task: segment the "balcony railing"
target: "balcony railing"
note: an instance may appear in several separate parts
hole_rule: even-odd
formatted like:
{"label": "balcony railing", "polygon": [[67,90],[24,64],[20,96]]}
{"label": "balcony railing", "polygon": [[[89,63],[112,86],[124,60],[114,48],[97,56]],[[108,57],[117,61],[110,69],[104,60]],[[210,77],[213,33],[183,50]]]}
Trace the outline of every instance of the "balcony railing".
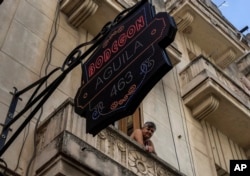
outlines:
{"label": "balcony railing", "polygon": [[180,75],[182,79],[182,86],[186,85],[197,76],[202,72],[206,70],[213,74],[212,76],[214,76],[217,80],[218,78],[219,83],[227,87],[228,91],[232,92],[232,96],[236,97],[236,98],[249,108],[250,107],[249,100],[250,92],[246,87],[241,85],[242,84],[238,84],[231,78],[225,74],[218,68],[207,59],[203,56],[199,56],[190,63],[186,68]]}
{"label": "balcony railing", "polygon": [[[249,42],[245,35],[244,35],[241,33],[234,27],[232,25],[221,13],[219,8],[212,2],[207,1],[209,2],[198,0],[192,0],[188,2],[192,4],[193,4],[198,8],[200,9],[200,13],[204,13],[202,14],[207,17],[210,22],[219,30],[223,31],[223,32],[231,37],[236,41],[240,43],[242,42],[245,46],[250,47]],[[186,2],[187,1],[181,0],[170,0],[166,1],[166,8],[168,12],[171,12],[177,9],[182,4]]]}
{"label": "balcony railing", "polygon": [[236,82],[237,79],[233,79],[225,74],[218,68],[207,59],[202,56],[195,58],[180,74],[182,90],[182,96],[185,104],[190,110],[195,119],[200,120],[206,120],[222,132],[228,136],[245,149],[249,149],[250,143],[248,134],[250,134],[250,93],[247,87],[240,83],[240,81]]}
{"label": "balcony railing", "polygon": [[180,33],[184,34],[185,40],[185,44],[190,53],[196,57],[202,53],[203,53],[210,57],[216,65],[223,69],[227,68],[231,64],[244,54],[246,50],[249,50],[249,46],[244,42],[244,36],[238,36],[238,32],[228,21],[218,14],[212,9],[202,1],[191,0],[189,1],[180,0],[178,1],[170,1],[166,4],[167,8],[172,8],[167,10],[174,18],[176,22],[178,30]]}
{"label": "balcony railing", "polygon": [[[91,135],[85,133],[86,120],[75,114],[73,104],[71,98],[64,103],[46,120],[40,126],[37,133],[38,136],[37,145],[36,171],[37,175],[42,175],[46,172],[47,174],[52,172],[48,172],[56,169],[52,167],[59,160],[70,160],[72,165],[77,165],[78,170],[81,168],[87,168],[89,175],[119,175],[123,176],[126,175],[130,176],[134,175],[161,176],[172,176],[183,175],[158,157],[152,154],[145,152],[137,143],[133,141],[126,135],[122,133],[113,127],[106,128],[94,137]],[[59,173],[67,173],[62,167]],[[60,154],[60,159],[57,158]]]}

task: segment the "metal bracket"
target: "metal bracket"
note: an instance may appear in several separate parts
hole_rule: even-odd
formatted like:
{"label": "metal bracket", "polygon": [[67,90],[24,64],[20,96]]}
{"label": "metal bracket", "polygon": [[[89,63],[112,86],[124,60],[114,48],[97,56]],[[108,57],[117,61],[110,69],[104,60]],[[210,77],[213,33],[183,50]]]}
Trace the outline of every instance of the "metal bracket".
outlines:
{"label": "metal bracket", "polygon": [[[2,132],[0,138],[0,157],[8,148],[31,120],[38,111],[48,99],[60,84],[69,72],[70,72],[77,66],[82,63],[82,61],[94,51],[102,43],[113,27],[114,27],[123,19],[124,19],[131,14],[137,9],[144,3],[148,0],[143,0],[134,6],[121,12],[112,22],[109,22],[105,25],[103,27],[99,34],[96,35],[91,41],[81,44],[74,49],[70,53],[65,60],[62,67],[58,67],[53,70],[47,75],[32,84],[28,86],[22,90],[18,91],[14,88],[15,90],[7,116],[2,128]],[[14,114],[18,100],[20,99],[19,96],[34,87],[36,88],[29,100],[25,106],[18,114],[14,116]],[[30,113],[21,124],[13,133],[13,135],[9,138],[7,142],[6,141],[7,135],[10,130],[10,126],[16,122],[22,115],[30,109],[34,105]],[[62,72],[56,79],[43,90],[38,94],[40,88],[47,80],[52,74],[59,70],[59,68]],[[83,54],[80,49],[85,46],[91,44],[92,44]]]}
{"label": "metal bracket", "polygon": [[2,132],[0,136],[0,148],[1,150],[4,145],[9,131],[11,131],[13,130],[9,127],[5,128],[5,126],[11,122],[13,120],[14,114],[18,100],[20,99],[21,100],[17,95],[16,97],[17,90],[18,92],[17,88],[14,87],[14,92],[9,92],[13,95],[11,103],[5,120],[5,122],[3,125],[2,123],[0,124],[3,128]]}

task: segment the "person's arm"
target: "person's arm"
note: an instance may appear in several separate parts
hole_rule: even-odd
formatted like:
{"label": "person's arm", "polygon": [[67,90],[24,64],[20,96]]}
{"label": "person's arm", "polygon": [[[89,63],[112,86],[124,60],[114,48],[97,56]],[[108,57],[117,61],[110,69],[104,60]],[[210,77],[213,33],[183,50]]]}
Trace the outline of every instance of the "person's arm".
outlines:
{"label": "person's arm", "polygon": [[153,142],[150,140],[148,142],[148,148],[146,148],[147,151],[151,153],[154,153],[156,156],[157,154],[155,150]]}
{"label": "person's arm", "polygon": [[157,155],[155,149],[154,145],[152,141],[150,141],[150,144],[152,148],[151,153],[153,153]]}
{"label": "person's arm", "polygon": [[134,131],[131,135],[130,137],[135,140],[140,144],[144,146],[143,138],[142,131],[139,129],[138,129],[134,130]]}

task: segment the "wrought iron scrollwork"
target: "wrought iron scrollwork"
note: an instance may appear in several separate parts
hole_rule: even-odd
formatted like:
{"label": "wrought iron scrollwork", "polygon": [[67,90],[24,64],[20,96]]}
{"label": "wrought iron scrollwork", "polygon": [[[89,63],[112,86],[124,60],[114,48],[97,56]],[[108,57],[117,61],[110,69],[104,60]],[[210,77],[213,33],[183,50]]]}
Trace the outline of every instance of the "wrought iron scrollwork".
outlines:
{"label": "wrought iron scrollwork", "polygon": [[[68,73],[72,70],[77,66],[82,63],[82,61],[100,45],[104,40],[111,30],[121,21],[126,18],[129,14],[134,12],[140,5],[146,1],[142,0],[142,1],[134,6],[123,11],[111,22],[106,23],[102,29],[97,36],[92,39],[91,41],[81,44],[71,51],[71,52],[66,58],[62,66],[54,69],[47,75],[20,91],[16,91],[13,95],[13,100],[10,106],[17,103],[16,99],[20,97],[19,96],[33,88],[36,87],[31,97],[30,97],[23,110],[20,111],[17,115],[12,117],[12,120],[3,125],[2,134],[15,122],[25,113],[32,107],[32,111],[30,113],[21,125],[17,129],[10,138],[5,145],[5,137],[0,144],[0,158],[2,155],[26,126],[51,95],[61,83]],[[42,86],[53,74],[61,69],[62,72],[56,79],[37,95],[37,94]],[[88,45],[92,45],[82,54],[81,48]],[[15,105],[13,111],[14,113],[16,105]],[[4,1],[0,0],[0,4]]]}

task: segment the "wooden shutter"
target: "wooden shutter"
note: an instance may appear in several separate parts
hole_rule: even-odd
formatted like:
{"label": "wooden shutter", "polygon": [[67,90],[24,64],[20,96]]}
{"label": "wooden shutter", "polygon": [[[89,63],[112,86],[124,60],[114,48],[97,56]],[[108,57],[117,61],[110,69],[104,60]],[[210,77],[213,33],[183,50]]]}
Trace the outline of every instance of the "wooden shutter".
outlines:
{"label": "wooden shutter", "polygon": [[133,115],[129,116],[124,118],[119,121],[119,130],[120,130],[128,135],[130,135],[133,131],[135,129],[141,128],[141,115],[140,108],[137,108]]}

